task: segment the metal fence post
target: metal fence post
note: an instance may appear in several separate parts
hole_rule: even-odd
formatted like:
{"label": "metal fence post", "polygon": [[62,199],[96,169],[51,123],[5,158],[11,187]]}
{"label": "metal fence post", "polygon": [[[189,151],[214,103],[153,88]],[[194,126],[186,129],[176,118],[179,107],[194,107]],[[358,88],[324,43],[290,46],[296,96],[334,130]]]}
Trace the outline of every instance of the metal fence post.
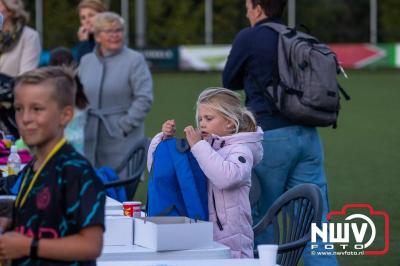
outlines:
{"label": "metal fence post", "polygon": [[296,0],[289,0],[288,3],[288,26],[292,28],[294,28],[296,25]]}
{"label": "metal fence post", "polygon": [[206,45],[210,45],[213,44],[213,0],[205,0],[205,43]]}
{"label": "metal fence post", "polygon": [[36,29],[38,32],[41,44],[43,45],[43,1],[41,0],[35,0],[35,25]]}
{"label": "metal fence post", "polygon": [[121,0],[121,15],[125,21],[125,28],[124,33],[126,37],[126,44],[129,45],[130,40],[129,23],[130,25],[129,12],[129,0]]}
{"label": "metal fence post", "polygon": [[136,0],[135,4],[135,8],[136,28],[136,33],[135,37],[136,47],[141,48],[145,47],[146,43],[146,28],[145,30],[146,21],[145,4],[145,0]]}
{"label": "metal fence post", "polygon": [[378,10],[377,12],[378,6],[378,1],[376,0],[370,0],[370,41],[372,44],[376,44],[377,42],[377,35],[378,33],[377,22]]}

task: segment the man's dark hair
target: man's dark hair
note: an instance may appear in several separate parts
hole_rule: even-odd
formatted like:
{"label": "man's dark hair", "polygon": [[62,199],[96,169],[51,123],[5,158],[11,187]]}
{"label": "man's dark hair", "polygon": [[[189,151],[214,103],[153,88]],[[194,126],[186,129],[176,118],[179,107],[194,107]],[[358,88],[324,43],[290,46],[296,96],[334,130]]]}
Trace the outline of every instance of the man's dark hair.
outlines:
{"label": "man's dark hair", "polygon": [[281,18],[287,2],[287,0],[251,0],[253,7],[255,7],[258,5],[260,5],[264,12],[267,17],[272,18]]}

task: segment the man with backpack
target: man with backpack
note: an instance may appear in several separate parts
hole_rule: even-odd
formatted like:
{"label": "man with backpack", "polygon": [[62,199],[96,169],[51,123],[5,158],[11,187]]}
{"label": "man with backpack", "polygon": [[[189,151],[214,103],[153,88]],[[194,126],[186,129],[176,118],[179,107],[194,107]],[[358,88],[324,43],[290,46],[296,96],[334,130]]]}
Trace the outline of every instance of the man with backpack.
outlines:
{"label": "man with backpack", "polygon": [[[307,125],[301,120],[292,119],[278,103],[282,96],[277,88],[285,86],[279,82],[283,79],[277,64],[283,58],[278,58],[278,44],[279,36],[278,32],[264,24],[268,22],[282,23],[280,19],[286,4],[286,0],[246,0],[247,17],[250,21],[251,27],[244,29],[238,33],[235,39],[223,73],[223,83],[224,87],[234,90],[244,89],[246,96],[246,106],[254,112],[258,125],[264,129],[264,158],[255,169],[255,173],[259,178],[261,189],[261,195],[256,207],[252,211],[254,225],[260,220],[274,201],[287,190],[302,183],[314,183],[320,187],[323,197],[323,222],[326,222],[326,216],[329,210],[327,185],[323,163],[324,158],[322,145],[316,128],[312,122]],[[337,265],[336,256],[312,256],[309,243],[303,254],[304,265]],[[267,233],[255,239],[255,244],[270,243],[272,239],[272,234]],[[339,108],[338,104],[328,112],[337,114]],[[338,91],[331,92],[326,92],[338,98]],[[303,94],[295,89],[286,90],[295,93]],[[303,67],[300,63],[300,67],[307,68],[306,63]],[[311,118],[306,121],[315,121]],[[271,90],[267,91],[268,86]],[[334,124],[331,120],[329,123]]]}

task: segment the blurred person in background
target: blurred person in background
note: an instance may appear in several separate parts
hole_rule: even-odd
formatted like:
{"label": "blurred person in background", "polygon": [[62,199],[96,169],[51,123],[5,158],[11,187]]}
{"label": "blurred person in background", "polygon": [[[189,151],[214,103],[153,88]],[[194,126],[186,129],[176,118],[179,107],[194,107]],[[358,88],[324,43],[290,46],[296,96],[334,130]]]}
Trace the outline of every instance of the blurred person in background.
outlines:
{"label": "blurred person in background", "polygon": [[[83,89],[82,85],[77,74],[76,74],[75,79],[77,86],[77,90],[75,96],[75,105],[74,116],[70,123],[65,127],[64,134],[66,139],[79,153],[84,154],[84,130],[86,119],[86,108],[88,104],[88,101]],[[58,47],[50,51],[49,66],[64,66],[74,68],[77,66],[72,53],[70,49],[63,47]]]}
{"label": "blurred person in background", "polygon": [[29,18],[29,14],[24,10],[24,6],[22,0],[0,0],[0,12],[4,17],[3,29],[0,32],[0,72],[12,76],[16,76],[24,72],[35,69],[38,65],[41,51],[41,46],[38,33],[27,25]]}
{"label": "blurred person in background", "polygon": [[153,101],[152,78],[148,67],[143,56],[139,53],[125,46],[124,21],[119,15],[111,12],[105,12],[97,15],[94,24],[94,36],[97,44],[94,51],[84,56],[79,66],[79,74],[85,93],[89,100],[88,117],[85,129],[85,136],[84,153],[96,168],[103,166],[109,166],[115,169],[132,146],[144,136],[144,120],[151,107]]}
{"label": "blurred person in background", "polygon": [[72,52],[68,48],[64,47],[56,47],[50,51],[49,61],[49,65],[52,66],[62,66],[62,65],[74,68],[76,65]]}
{"label": "blurred person in background", "polygon": [[95,17],[98,13],[105,12],[107,9],[104,3],[100,0],[82,0],[78,6],[78,11],[80,22],[80,26],[77,33],[78,38],[79,42],[77,46],[77,58],[78,64],[82,57],[86,54],[92,52],[95,46],[95,41],[93,31],[93,24]]}
{"label": "blurred person in background", "polygon": [[[40,59],[41,47],[38,33],[27,25],[29,18],[29,14],[24,10],[24,6],[22,0],[0,0],[0,12],[3,17],[3,24],[0,30],[0,84],[9,84],[11,79],[27,71],[37,68]],[[10,101],[1,98],[0,105],[0,129],[7,134],[11,134],[17,138],[19,137],[14,118],[14,110]]]}

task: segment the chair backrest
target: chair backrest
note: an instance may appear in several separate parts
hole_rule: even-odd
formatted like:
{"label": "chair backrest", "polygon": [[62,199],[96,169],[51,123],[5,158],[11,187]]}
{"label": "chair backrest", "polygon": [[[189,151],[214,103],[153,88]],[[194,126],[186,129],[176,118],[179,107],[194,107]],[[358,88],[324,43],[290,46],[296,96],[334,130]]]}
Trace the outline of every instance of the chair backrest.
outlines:
{"label": "chair backrest", "polygon": [[319,187],[313,184],[301,184],[287,191],[276,200],[259,223],[253,226],[254,236],[258,236],[270,226],[272,226],[274,234],[274,243],[278,245],[278,256],[277,263],[281,265],[297,265],[300,258],[307,243],[311,237],[311,223],[316,223],[320,226],[322,214],[322,196]]}
{"label": "chair backrest", "polygon": [[118,167],[114,169],[117,173],[120,180],[111,182],[105,183],[106,188],[123,186],[125,187],[127,199],[130,200],[133,198],[139,183],[140,178],[144,171],[146,166],[147,156],[148,147],[150,142],[148,138],[144,137],[131,148],[124,159],[121,162]]}

